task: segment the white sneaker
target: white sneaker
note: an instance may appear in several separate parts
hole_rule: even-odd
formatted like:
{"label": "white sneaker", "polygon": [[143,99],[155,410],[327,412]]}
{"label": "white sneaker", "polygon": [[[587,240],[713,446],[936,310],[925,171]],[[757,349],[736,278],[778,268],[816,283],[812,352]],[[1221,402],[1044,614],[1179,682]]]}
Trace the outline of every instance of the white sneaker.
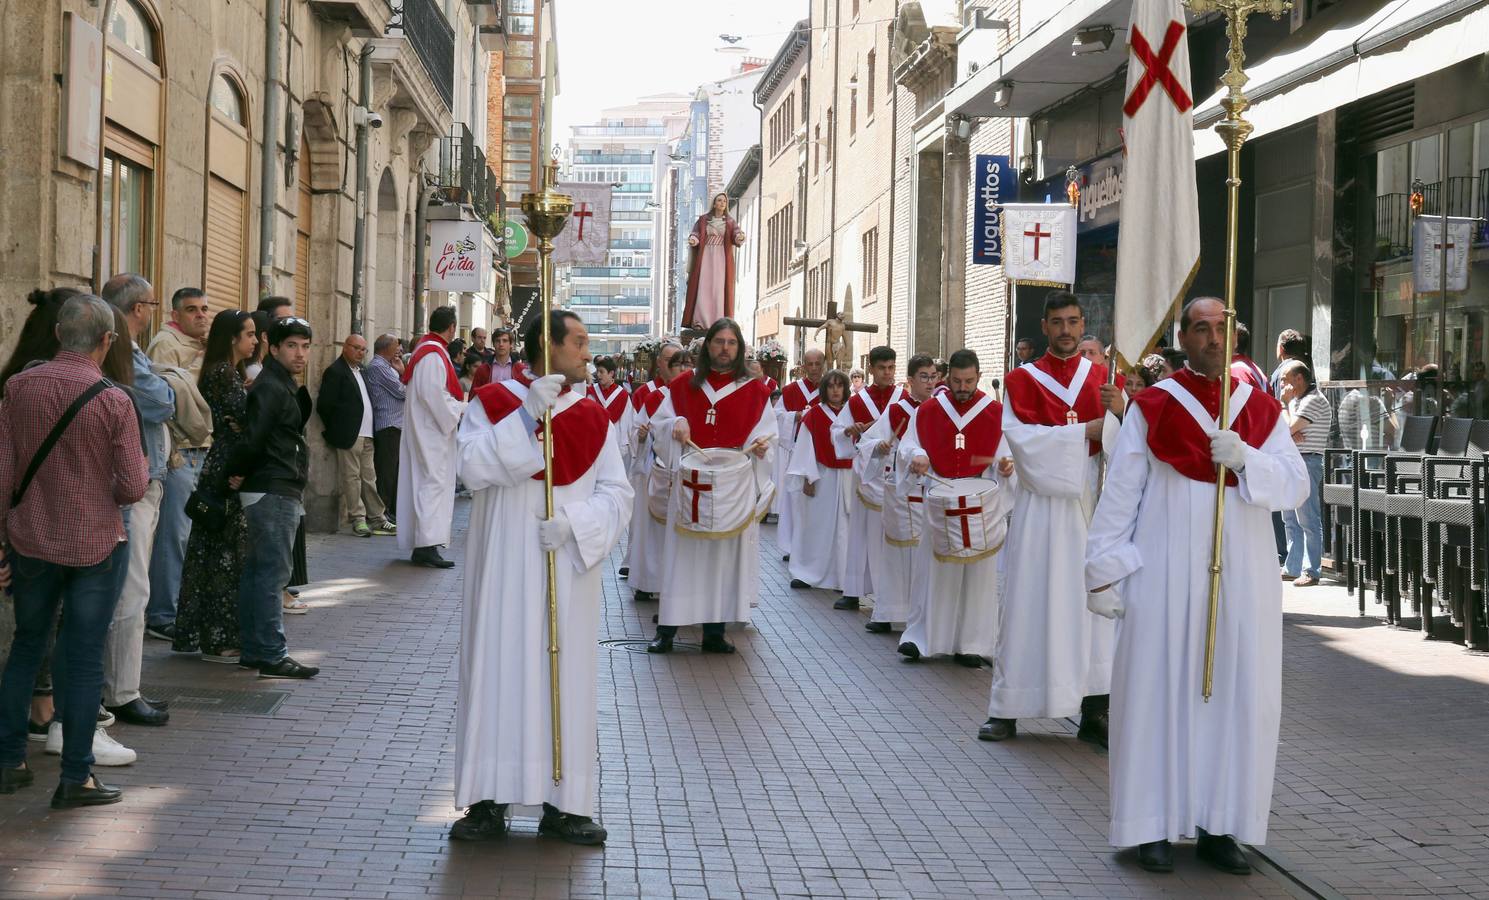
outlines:
{"label": "white sneaker", "polygon": [[[103,727],[98,727],[93,737],[92,750],[95,765],[107,767],[129,765],[137,760],[137,752],[124,746],[110,736]],[[51,755],[61,755],[63,750],[62,726],[60,722],[53,722],[49,730],[45,752]]]}

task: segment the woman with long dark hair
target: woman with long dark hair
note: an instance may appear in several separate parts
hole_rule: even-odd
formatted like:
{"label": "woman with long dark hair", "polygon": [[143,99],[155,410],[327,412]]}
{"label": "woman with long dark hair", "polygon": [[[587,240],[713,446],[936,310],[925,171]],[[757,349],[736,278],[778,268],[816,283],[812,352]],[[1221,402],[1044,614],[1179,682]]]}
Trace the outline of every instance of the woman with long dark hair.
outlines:
{"label": "woman with long dark hair", "polygon": [[21,329],[14,349],[0,373],[0,396],[3,396],[4,384],[14,375],[33,363],[50,360],[56,353],[59,345],[56,333],[57,315],[66,300],[83,292],[73,288],[63,287],[50,290],[34,290],[27,296],[27,301],[33,307]]}
{"label": "woman with long dark hair", "polygon": [[215,316],[209,332],[198,384],[213,416],[213,443],[198,478],[197,489],[223,508],[226,521],[221,529],[213,531],[199,522],[193,524],[184,559],[173,649],[178,652],[201,652],[203,660],[229,664],[237,662],[239,632],[237,590],[246,551],[247,525],[238,495],[228,487],[224,462],[245,438],[246,400],[244,369],[259,345],[253,315],[241,310],[223,310]]}
{"label": "woman with long dark hair", "polygon": [[735,249],[744,243],[746,236],[727,213],[728,199],[727,194],[721,193],[714,197],[710,210],[698,218],[688,239],[690,255],[686,303],[682,321],[685,328],[706,328],[721,317],[733,317],[734,311]]}

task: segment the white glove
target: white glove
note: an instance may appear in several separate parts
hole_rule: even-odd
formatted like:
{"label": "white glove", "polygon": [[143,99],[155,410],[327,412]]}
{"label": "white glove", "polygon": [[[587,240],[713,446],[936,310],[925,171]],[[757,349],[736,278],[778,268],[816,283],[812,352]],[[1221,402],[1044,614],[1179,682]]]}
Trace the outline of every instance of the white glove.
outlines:
{"label": "white glove", "polygon": [[1108,619],[1119,619],[1125,616],[1125,605],[1115,588],[1108,587],[1107,589],[1097,592],[1087,592],[1087,607],[1090,612]]}
{"label": "white glove", "polygon": [[552,408],[566,382],[566,377],[561,374],[550,374],[537,379],[529,387],[527,396],[523,404],[523,409],[535,420],[540,420],[547,411]]}
{"label": "white glove", "polygon": [[540,548],[544,551],[556,551],[573,537],[573,533],[570,521],[563,510],[556,510],[554,518],[550,520],[540,518],[538,524],[538,532]]}
{"label": "white glove", "polygon": [[1227,430],[1220,430],[1211,436],[1211,452],[1212,460],[1217,464],[1223,464],[1232,471],[1239,472],[1244,468],[1246,459],[1245,454],[1245,444],[1237,433]]}

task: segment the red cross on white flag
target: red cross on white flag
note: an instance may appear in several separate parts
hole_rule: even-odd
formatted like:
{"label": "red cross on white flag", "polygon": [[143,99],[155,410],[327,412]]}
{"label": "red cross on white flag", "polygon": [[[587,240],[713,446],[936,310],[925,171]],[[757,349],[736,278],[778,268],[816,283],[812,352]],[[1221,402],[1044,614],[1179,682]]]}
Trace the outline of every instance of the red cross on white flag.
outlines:
{"label": "red cross on white flag", "polygon": [[1200,247],[1192,120],[1193,107],[1185,12],[1178,0],[1134,0],[1128,32],[1129,60],[1123,110],[1125,150],[1122,215],[1122,239],[1119,245],[1115,297],[1115,349],[1128,364],[1134,364],[1152,346],[1172,311],[1182,302],[1199,265]]}

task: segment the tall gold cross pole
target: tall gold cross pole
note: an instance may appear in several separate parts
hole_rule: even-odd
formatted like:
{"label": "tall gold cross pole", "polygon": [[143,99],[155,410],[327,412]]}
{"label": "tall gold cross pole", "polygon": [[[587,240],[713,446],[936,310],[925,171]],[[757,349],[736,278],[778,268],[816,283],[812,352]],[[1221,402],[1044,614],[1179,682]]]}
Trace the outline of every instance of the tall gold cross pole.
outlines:
{"label": "tall gold cross pole", "polygon": [[[1228,160],[1227,191],[1227,233],[1225,287],[1226,320],[1225,355],[1221,378],[1219,428],[1228,428],[1231,384],[1230,363],[1234,354],[1239,228],[1238,223],[1241,149],[1254,127],[1241,116],[1249,103],[1242,90],[1248,79],[1244,71],[1244,42],[1247,31],[1247,18],[1254,13],[1267,13],[1275,19],[1291,8],[1290,0],[1184,0],[1186,6],[1196,14],[1218,12],[1226,17],[1229,67],[1220,80],[1229,90],[1221,102],[1226,116],[1214,127],[1226,143]],[[1209,575],[1208,613],[1201,694],[1207,703],[1212,695],[1217,624],[1222,567],[1222,546],[1227,468],[1218,464],[1213,539]]]}
{"label": "tall gold cross pole", "polygon": [[[522,194],[521,206],[530,230],[538,239],[541,321],[544,376],[552,372],[550,322],[553,297],[552,264],[553,240],[565,227],[573,207],[573,198],[555,190],[557,163],[553,157],[544,168],[541,192]],[[556,552],[546,550],[549,673],[550,677],[553,782],[558,785],[562,778],[562,750],[557,595],[556,588]],[[554,519],[552,409],[544,413],[543,432],[545,519]]]}

